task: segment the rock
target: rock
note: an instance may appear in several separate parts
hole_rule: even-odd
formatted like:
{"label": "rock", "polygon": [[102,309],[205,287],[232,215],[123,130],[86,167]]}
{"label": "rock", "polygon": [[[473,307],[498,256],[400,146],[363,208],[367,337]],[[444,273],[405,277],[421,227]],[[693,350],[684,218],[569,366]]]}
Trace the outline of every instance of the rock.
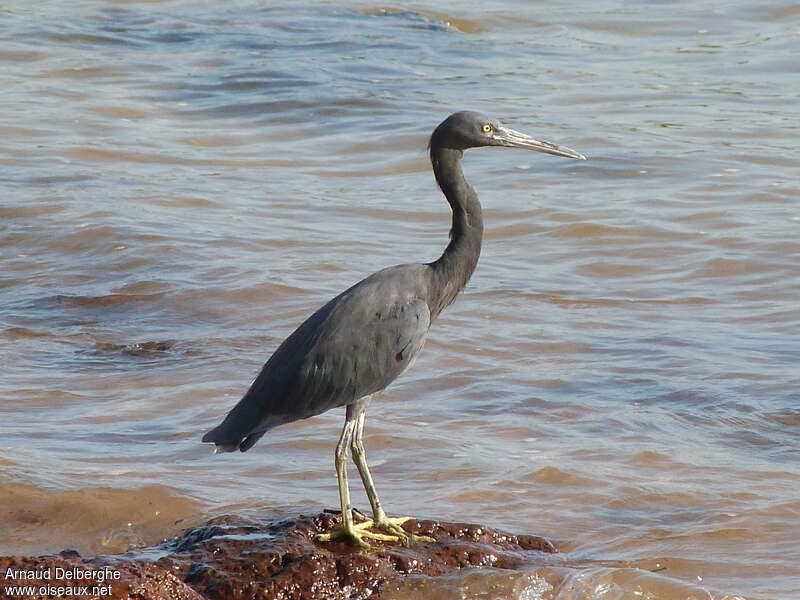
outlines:
{"label": "rock", "polygon": [[[373,552],[360,551],[342,542],[317,543],[313,536],[332,530],[340,523],[340,515],[325,512],[314,516],[305,516],[269,523],[256,517],[226,516],[213,519],[201,527],[189,529],[181,536],[151,548],[133,550],[124,554],[83,559],[74,550],[43,557],[0,557],[0,598],[24,598],[32,600],[77,596],[84,598],[140,600],[244,600],[257,597],[278,600],[350,600],[379,598],[383,586],[410,574],[436,576],[464,567],[491,567],[503,569],[531,568],[542,554],[557,551],[548,540],[530,535],[515,535],[478,525],[412,520],[404,524],[406,531],[433,537],[436,543],[411,543],[408,547],[373,541],[375,547]],[[32,586],[24,592],[10,586]]]}

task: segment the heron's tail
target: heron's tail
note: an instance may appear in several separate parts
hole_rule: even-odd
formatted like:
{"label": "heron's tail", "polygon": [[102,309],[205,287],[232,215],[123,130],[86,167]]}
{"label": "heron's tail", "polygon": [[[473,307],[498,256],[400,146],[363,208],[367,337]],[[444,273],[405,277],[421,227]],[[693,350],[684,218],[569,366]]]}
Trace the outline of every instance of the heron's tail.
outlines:
{"label": "heron's tail", "polygon": [[206,433],[202,438],[202,442],[215,444],[214,453],[232,452],[238,450],[244,452],[251,448],[267,431],[262,431],[249,434],[244,437],[233,437],[226,432],[225,423],[223,423]]}
{"label": "heron's tail", "polygon": [[202,439],[202,442],[215,444],[214,453],[232,452],[238,449],[241,440],[233,443],[223,441],[223,437],[219,431],[221,427],[218,426],[205,434]]}

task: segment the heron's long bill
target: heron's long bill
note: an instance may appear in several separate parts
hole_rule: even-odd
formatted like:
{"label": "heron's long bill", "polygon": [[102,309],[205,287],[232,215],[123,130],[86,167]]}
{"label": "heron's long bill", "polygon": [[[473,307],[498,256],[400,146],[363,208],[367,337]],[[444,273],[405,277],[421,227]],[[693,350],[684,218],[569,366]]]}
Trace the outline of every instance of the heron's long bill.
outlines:
{"label": "heron's long bill", "polygon": [[577,152],[566,147],[557,145],[546,141],[538,140],[532,137],[517,131],[503,127],[499,127],[495,131],[493,138],[503,146],[515,147],[542,152],[548,154],[582,160],[586,160],[585,156]]}

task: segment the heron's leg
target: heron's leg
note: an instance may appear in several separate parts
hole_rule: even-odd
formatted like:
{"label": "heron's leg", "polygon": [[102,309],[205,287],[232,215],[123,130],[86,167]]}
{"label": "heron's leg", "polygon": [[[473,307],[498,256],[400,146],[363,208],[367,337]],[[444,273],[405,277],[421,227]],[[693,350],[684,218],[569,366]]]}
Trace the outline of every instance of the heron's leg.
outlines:
{"label": "heron's leg", "polygon": [[377,494],[371,474],[369,470],[362,438],[363,434],[363,426],[366,412],[361,412],[356,420],[351,447],[353,458],[358,470],[373,512],[375,523],[386,520],[386,516]]}
{"label": "heron's leg", "polygon": [[372,521],[354,526],[347,476],[347,460],[356,421],[348,409],[346,421],[335,452],[335,465],[337,476],[342,516],[342,527],[327,534],[320,534],[316,536],[317,541],[332,541],[344,538],[348,538],[357,545],[364,548],[371,547],[362,539],[365,537],[390,541],[394,541],[397,537],[390,537],[366,531]]}
{"label": "heron's leg", "polygon": [[337,476],[343,527],[344,531],[351,531],[353,528],[352,506],[351,508],[347,470],[348,448],[350,444],[355,424],[352,420],[347,419],[335,451],[335,467]]}
{"label": "heron's leg", "polygon": [[[413,517],[388,518],[385,513],[380,503],[368,465],[362,438],[366,411],[362,411],[357,415],[351,447],[354,460],[361,478],[373,512],[373,519],[370,525],[382,530],[395,537],[400,541],[406,543],[411,539],[418,541],[434,542],[435,540],[426,536],[418,536],[407,533],[401,525]],[[363,522],[362,526],[368,524]]]}

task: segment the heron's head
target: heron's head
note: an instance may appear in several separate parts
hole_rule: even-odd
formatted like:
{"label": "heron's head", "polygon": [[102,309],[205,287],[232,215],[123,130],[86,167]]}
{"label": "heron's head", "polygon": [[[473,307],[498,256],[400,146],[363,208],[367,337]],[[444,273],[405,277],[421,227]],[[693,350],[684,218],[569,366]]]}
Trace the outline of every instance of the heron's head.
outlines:
{"label": "heron's head", "polygon": [[543,141],[505,127],[496,119],[471,111],[460,111],[452,114],[440,124],[432,134],[429,145],[430,148],[448,148],[462,150],[475,147],[498,146],[522,148],[575,159],[586,160],[583,155],[568,148]]}

